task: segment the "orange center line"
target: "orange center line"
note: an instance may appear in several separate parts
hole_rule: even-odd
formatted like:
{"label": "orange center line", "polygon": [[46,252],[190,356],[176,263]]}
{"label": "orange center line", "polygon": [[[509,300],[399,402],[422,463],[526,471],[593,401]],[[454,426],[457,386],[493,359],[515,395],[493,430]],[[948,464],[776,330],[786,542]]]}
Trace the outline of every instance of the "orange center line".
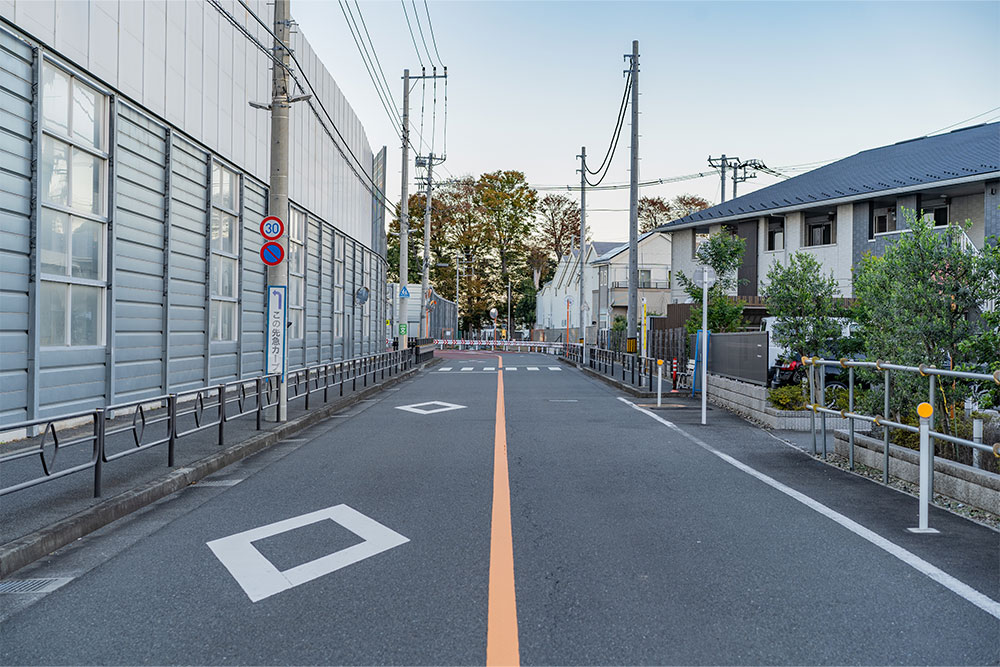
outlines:
{"label": "orange center line", "polygon": [[502,365],[502,357],[498,356],[498,376],[495,431],[494,475],[492,513],[488,605],[487,649],[486,665],[490,667],[507,666],[519,666],[519,652],[513,557],[510,496]]}

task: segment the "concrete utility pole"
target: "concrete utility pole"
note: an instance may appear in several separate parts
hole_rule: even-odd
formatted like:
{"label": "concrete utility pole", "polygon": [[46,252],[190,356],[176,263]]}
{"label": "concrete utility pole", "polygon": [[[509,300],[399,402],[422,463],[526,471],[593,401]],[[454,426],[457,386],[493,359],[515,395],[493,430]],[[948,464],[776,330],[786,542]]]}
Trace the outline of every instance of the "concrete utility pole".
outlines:
{"label": "concrete utility pole", "polygon": [[586,175],[586,148],[581,146],[581,153],[578,157],[581,161],[581,194],[580,246],[579,295],[579,308],[582,344],[581,363],[587,365],[587,350],[585,312],[584,306],[585,290],[584,284],[586,253]]}
{"label": "concrete utility pole", "polygon": [[429,250],[431,235],[432,187],[434,156],[432,152],[427,159],[423,161],[418,159],[418,167],[423,162],[426,166],[426,192],[425,199],[424,234],[421,304],[421,319],[420,332],[421,338],[429,337],[426,314],[429,301],[428,297],[429,285]]}
{"label": "concrete utility pole", "polygon": [[638,192],[639,170],[639,87],[638,83],[639,41],[634,39],[632,48],[631,61],[631,105],[632,109],[631,140],[630,206],[628,296],[627,325],[627,353],[637,353],[638,279]]}
{"label": "concrete utility pole", "polygon": [[[721,199],[720,203],[726,201],[726,194],[727,168],[732,168],[733,191],[732,198],[736,198],[737,183],[745,181],[756,176],[746,176],[746,166],[751,163],[742,163],[739,157],[728,157],[723,153],[720,158],[714,158],[709,155],[708,162],[709,166],[720,169],[721,185]],[[743,175],[739,174],[742,167]]]}
{"label": "concrete utility pole", "polygon": [[[400,294],[408,285],[408,164],[409,129],[408,127],[410,80],[409,69],[404,69],[403,78],[402,140],[401,203],[400,211],[399,238],[400,243],[399,272]],[[407,314],[408,298],[400,296],[399,300],[397,324],[398,350],[407,349],[408,332],[403,334],[404,327],[407,323]]]}
{"label": "concrete utility pole", "polygon": [[[268,208],[269,215],[278,217],[285,225],[287,230],[289,224],[288,177],[289,100],[287,71],[290,61],[288,46],[288,35],[290,31],[290,17],[289,0],[274,0],[274,46],[275,56],[282,63],[272,65],[271,133],[270,154],[270,174]],[[267,285],[284,287],[287,300],[288,272],[286,234],[274,242],[281,245],[285,260],[267,268]],[[287,421],[287,385],[284,371],[287,367],[287,346],[282,346],[282,374],[279,382],[277,407],[272,416],[279,422]]]}

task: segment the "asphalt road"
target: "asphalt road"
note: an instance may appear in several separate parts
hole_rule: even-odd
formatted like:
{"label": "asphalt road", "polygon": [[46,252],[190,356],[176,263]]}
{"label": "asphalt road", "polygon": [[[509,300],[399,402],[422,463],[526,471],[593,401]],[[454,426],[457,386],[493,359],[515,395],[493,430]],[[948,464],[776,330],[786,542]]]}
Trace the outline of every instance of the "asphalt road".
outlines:
{"label": "asphalt road", "polygon": [[[698,411],[688,407],[642,413],[611,389],[547,355],[450,353],[443,363],[274,448],[85,539],[17,576],[71,578],[54,592],[29,598],[0,595],[0,661],[4,664],[483,664],[498,646],[525,664],[997,664],[1000,660],[1000,621],[990,605],[1000,598],[996,533],[939,510],[930,515],[938,536],[911,535],[903,530],[917,519],[914,499],[826,466],[718,409],[710,412],[711,427],[697,425]],[[496,511],[509,498],[509,529]],[[504,584],[512,553],[513,589]],[[495,604],[509,594],[516,605]]]}

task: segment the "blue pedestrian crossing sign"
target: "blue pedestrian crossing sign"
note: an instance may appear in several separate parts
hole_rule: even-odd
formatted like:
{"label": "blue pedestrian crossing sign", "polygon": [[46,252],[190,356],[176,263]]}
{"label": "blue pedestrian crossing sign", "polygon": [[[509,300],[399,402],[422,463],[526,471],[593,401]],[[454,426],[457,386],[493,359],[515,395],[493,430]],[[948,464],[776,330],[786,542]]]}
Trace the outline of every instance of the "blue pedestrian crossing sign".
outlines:
{"label": "blue pedestrian crossing sign", "polygon": [[409,298],[410,294],[406,285],[402,285],[399,295],[399,298]]}

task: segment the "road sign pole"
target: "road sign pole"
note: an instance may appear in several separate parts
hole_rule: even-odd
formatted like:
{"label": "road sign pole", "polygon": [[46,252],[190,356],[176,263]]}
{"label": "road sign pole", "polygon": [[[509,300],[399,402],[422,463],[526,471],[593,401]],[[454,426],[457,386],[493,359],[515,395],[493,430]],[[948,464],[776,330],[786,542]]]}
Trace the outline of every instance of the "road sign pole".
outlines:
{"label": "road sign pole", "polygon": [[707,425],[707,390],[708,346],[708,302],[709,280],[709,273],[706,267],[702,267],[703,287],[702,342],[702,377],[701,388],[702,392],[701,419],[701,425]]}
{"label": "road sign pole", "polygon": [[[270,180],[268,206],[268,214],[283,221],[288,220],[288,152],[289,106],[287,80],[287,69],[289,62],[287,39],[290,27],[289,0],[274,0],[274,55],[281,63],[272,68],[271,136],[270,153]],[[282,345],[281,362],[282,372],[278,386],[278,404],[269,416],[277,422],[287,421],[287,387],[285,370],[287,366],[287,347]],[[288,267],[285,261],[280,261],[267,268],[267,284],[287,290],[288,280]],[[281,247],[282,260],[287,253],[284,237],[270,242]]]}

